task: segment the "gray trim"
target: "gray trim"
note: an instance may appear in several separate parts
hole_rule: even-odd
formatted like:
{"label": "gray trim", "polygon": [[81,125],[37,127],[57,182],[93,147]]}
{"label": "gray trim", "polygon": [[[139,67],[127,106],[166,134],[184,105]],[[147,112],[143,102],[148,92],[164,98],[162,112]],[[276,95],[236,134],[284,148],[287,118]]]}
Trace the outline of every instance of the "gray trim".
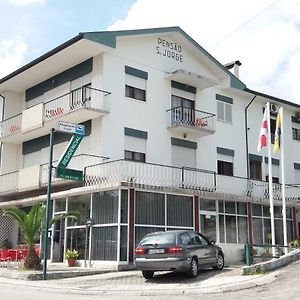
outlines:
{"label": "gray trim", "polygon": [[231,104],[233,104],[233,98],[218,94],[216,94],[216,100],[217,100]]}
{"label": "gray trim", "polygon": [[141,78],[147,80],[148,78],[148,72],[143,71],[129,66],[125,65],[125,73],[133,76]]}
{"label": "gray trim", "polygon": [[220,154],[230,156],[232,156],[233,158],[234,154],[234,150],[220,147],[217,147],[217,153]]}
{"label": "gray trim", "polygon": [[299,170],[300,170],[300,163],[294,163],[294,169]]}
{"label": "gray trim", "polygon": [[[276,165],[279,166],[280,165],[280,161],[281,160],[277,159],[272,158],[272,165]],[[268,163],[268,157],[265,157],[264,159],[265,163]]]}
{"label": "gray trim", "polygon": [[[41,149],[49,147],[50,141],[50,134],[48,134],[22,143],[22,155],[24,155],[37,151],[41,150]],[[62,143],[70,140],[71,136],[70,134],[59,132],[55,132],[54,135],[54,145]],[[85,136],[87,136],[91,134],[91,120],[87,121],[79,124],[85,125]]]}
{"label": "gray trim", "polygon": [[83,76],[93,71],[93,58],[91,58],[66,70],[30,88],[26,90],[25,95],[25,101],[29,101],[39,96],[44,94],[44,93],[57,87],[67,82],[74,80]]}
{"label": "gray trim", "polygon": [[197,149],[197,143],[195,142],[190,141],[176,138],[172,137],[171,138],[171,145],[183,147],[193,149]]}
{"label": "gray trim", "polygon": [[145,131],[135,129],[124,127],[124,135],[143,139],[148,139],[148,133]]}
{"label": "gray trim", "polygon": [[263,157],[259,155],[251,154],[249,154],[249,160],[257,161],[262,162],[263,161]]}
{"label": "gray trim", "polygon": [[185,84],[175,81],[171,80],[171,87],[174,88],[182,90],[188,92],[195,94],[197,93],[197,89],[196,87]]}

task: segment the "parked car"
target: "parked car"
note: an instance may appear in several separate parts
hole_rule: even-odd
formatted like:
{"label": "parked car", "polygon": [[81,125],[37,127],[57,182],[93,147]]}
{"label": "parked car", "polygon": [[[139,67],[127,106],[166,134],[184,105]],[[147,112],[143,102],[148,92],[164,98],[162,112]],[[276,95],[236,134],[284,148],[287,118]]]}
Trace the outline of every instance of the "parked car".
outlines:
{"label": "parked car", "polygon": [[224,266],[224,254],[221,248],[216,245],[214,241],[210,241],[203,235],[193,230],[177,230],[175,231],[157,232],[148,234],[142,239],[135,250],[135,264],[138,269],[142,271],[144,278],[149,279],[153,277],[155,271],[179,271],[186,272],[188,276],[193,278],[197,276],[198,270],[201,268],[211,267],[220,271]]}

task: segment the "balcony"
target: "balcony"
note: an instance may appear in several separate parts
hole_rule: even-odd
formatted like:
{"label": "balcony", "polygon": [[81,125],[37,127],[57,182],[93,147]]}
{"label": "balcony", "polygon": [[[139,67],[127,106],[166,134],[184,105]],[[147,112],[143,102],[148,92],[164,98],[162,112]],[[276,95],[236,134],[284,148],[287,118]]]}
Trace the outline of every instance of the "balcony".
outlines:
{"label": "balcony", "polygon": [[108,114],[109,110],[108,96],[110,93],[105,91],[89,87],[81,87],[61,96],[47,102],[39,104],[24,111],[22,113],[5,120],[0,123],[0,141],[11,143],[20,143],[26,140],[30,139],[49,133],[50,129],[57,126],[58,119],[62,119],[67,122],[79,123]]}
{"label": "balcony", "polygon": [[215,115],[211,113],[206,112],[189,108],[183,106],[179,106],[168,110],[170,123],[168,129],[174,132],[181,134],[191,134],[197,137],[207,136],[215,133]]}
{"label": "balcony", "polygon": [[[24,182],[20,182],[22,176],[26,176],[26,169],[22,169],[22,170],[0,175],[0,196],[5,197],[22,193],[28,193],[33,191],[37,192],[38,190],[46,187],[48,183],[48,173],[49,167],[48,163],[40,165],[37,172],[32,172],[31,168],[27,168],[29,173],[26,177],[32,177],[29,179],[33,179],[33,182],[38,182],[38,184],[30,186],[30,182],[32,182],[32,180],[29,181],[29,185],[24,186]],[[98,164],[108,159],[107,157],[96,156],[94,155],[80,154],[74,156],[70,162],[67,168],[79,170],[84,170],[85,167],[91,165]],[[64,186],[69,185],[72,181],[64,179],[55,177],[55,166],[58,161],[53,161],[54,169],[52,175],[52,182],[53,186]],[[84,185],[84,182],[72,182],[78,185]],[[38,178],[32,178],[36,176]]]}
{"label": "balcony", "polygon": [[[117,160],[103,163],[85,168],[85,184],[88,186],[96,186],[100,188],[113,188],[119,185],[152,190],[157,191],[157,190],[204,195],[208,196],[214,199],[223,199],[252,202],[253,201],[269,203],[268,182],[266,182],[239,177],[220,175],[210,171],[183,167],[183,168],[154,164],[136,162],[124,160]],[[286,201],[290,203],[300,203],[300,186],[286,185]],[[282,202],[281,189],[281,184],[273,184],[274,203],[279,206]]]}

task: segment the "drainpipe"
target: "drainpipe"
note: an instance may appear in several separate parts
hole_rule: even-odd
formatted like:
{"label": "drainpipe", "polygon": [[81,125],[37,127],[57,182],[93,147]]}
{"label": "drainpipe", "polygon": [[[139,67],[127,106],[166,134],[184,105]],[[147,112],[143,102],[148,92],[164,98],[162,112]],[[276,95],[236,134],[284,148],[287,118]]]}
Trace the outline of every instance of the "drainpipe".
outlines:
{"label": "drainpipe", "polygon": [[255,95],[246,107],[245,110],[245,129],[246,145],[246,151],[247,171],[247,177],[249,180],[250,176],[250,172],[249,157],[248,140],[248,122],[247,111],[249,107],[252,103],[256,97],[258,95]]}
{"label": "drainpipe", "polygon": [[[0,96],[2,99],[2,113],[0,117],[1,117],[0,123],[1,122],[3,122],[4,116],[5,99],[5,97],[4,96],[0,94]],[[0,171],[1,173],[2,165],[2,152],[3,144],[1,141],[0,146]]]}

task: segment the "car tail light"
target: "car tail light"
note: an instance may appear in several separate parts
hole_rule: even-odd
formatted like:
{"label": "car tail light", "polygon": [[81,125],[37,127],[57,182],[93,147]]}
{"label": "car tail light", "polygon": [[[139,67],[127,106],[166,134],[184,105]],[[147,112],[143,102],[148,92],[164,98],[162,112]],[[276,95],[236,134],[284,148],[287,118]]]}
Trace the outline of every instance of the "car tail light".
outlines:
{"label": "car tail light", "polygon": [[168,253],[181,253],[183,252],[183,248],[180,246],[169,246],[168,249]]}
{"label": "car tail light", "polygon": [[141,255],[145,253],[145,249],[142,247],[137,247],[135,250],[135,254],[137,255]]}

